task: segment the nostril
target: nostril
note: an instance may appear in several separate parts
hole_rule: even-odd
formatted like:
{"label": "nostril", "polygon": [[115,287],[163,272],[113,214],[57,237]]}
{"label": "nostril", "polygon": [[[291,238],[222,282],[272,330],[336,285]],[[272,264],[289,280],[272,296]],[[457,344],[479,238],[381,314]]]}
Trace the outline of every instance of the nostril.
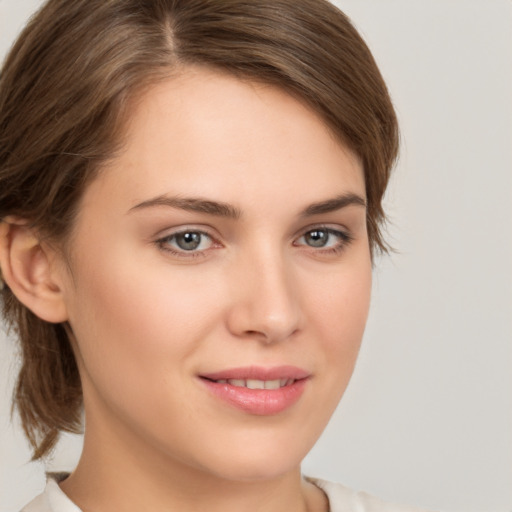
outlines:
{"label": "nostril", "polygon": [[271,341],[271,337],[268,333],[263,330],[246,330],[244,334],[245,334],[246,337],[251,338],[260,339],[258,340],[263,341],[267,342]]}

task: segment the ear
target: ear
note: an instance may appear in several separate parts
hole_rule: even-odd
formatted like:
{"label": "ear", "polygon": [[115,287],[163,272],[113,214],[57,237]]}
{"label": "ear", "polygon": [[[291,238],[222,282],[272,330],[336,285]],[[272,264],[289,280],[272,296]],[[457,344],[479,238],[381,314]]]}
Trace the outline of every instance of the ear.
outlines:
{"label": "ear", "polygon": [[24,221],[13,217],[9,217],[0,222],[0,266],[3,279],[20,302],[33,312],[38,317],[48,322],[57,323],[66,321],[68,317],[62,290],[62,279],[63,265],[57,265],[57,254],[38,239],[37,233]]}

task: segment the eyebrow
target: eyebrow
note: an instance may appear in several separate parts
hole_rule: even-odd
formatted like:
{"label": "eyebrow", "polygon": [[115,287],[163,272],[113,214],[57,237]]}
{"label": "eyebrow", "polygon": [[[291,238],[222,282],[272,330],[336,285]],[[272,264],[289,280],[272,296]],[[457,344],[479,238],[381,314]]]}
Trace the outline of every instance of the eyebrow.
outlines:
{"label": "eyebrow", "polygon": [[151,199],[141,202],[130,209],[130,211],[160,206],[165,206],[195,212],[203,213],[216,216],[237,219],[241,217],[241,212],[238,208],[226,203],[199,198],[185,198],[174,196],[161,195]]}
{"label": "eyebrow", "polygon": [[346,193],[338,196],[334,198],[312,204],[305,208],[301,213],[301,217],[306,217],[328,213],[333,212],[352,205],[360,206],[366,208],[367,204],[365,198],[353,193]]}
{"label": "eyebrow", "polygon": [[[241,210],[227,203],[199,198],[185,198],[174,196],[162,195],[142,202],[132,207],[129,211],[137,210],[155,207],[165,206],[184,210],[233,219],[239,219],[242,215]],[[327,200],[311,204],[300,213],[300,217],[306,217],[333,212],[352,205],[366,207],[366,202],[364,198],[356,194],[348,193]]]}

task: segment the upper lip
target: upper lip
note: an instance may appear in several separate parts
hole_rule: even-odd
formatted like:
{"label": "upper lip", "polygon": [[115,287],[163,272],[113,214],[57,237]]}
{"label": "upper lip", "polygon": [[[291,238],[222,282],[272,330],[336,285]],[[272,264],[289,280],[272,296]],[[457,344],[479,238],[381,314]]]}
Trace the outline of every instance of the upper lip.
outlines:
{"label": "upper lip", "polygon": [[198,376],[211,380],[225,380],[236,379],[245,380],[250,379],[266,381],[281,379],[291,379],[298,380],[306,378],[310,376],[310,372],[295,366],[287,365],[269,367],[251,366],[226,369],[209,373],[202,373]]}

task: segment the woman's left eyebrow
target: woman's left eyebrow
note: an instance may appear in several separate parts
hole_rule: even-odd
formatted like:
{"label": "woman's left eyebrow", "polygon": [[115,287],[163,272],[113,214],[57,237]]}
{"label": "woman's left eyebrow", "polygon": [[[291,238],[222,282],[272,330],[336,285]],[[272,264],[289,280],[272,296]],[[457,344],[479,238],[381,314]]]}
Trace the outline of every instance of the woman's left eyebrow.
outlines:
{"label": "woman's left eyebrow", "polygon": [[367,203],[363,197],[353,193],[346,193],[327,200],[311,204],[302,211],[300,215],[302,217],[306,217],[328,213],[333,212],[352,205],[360,206],[366,209]]}

